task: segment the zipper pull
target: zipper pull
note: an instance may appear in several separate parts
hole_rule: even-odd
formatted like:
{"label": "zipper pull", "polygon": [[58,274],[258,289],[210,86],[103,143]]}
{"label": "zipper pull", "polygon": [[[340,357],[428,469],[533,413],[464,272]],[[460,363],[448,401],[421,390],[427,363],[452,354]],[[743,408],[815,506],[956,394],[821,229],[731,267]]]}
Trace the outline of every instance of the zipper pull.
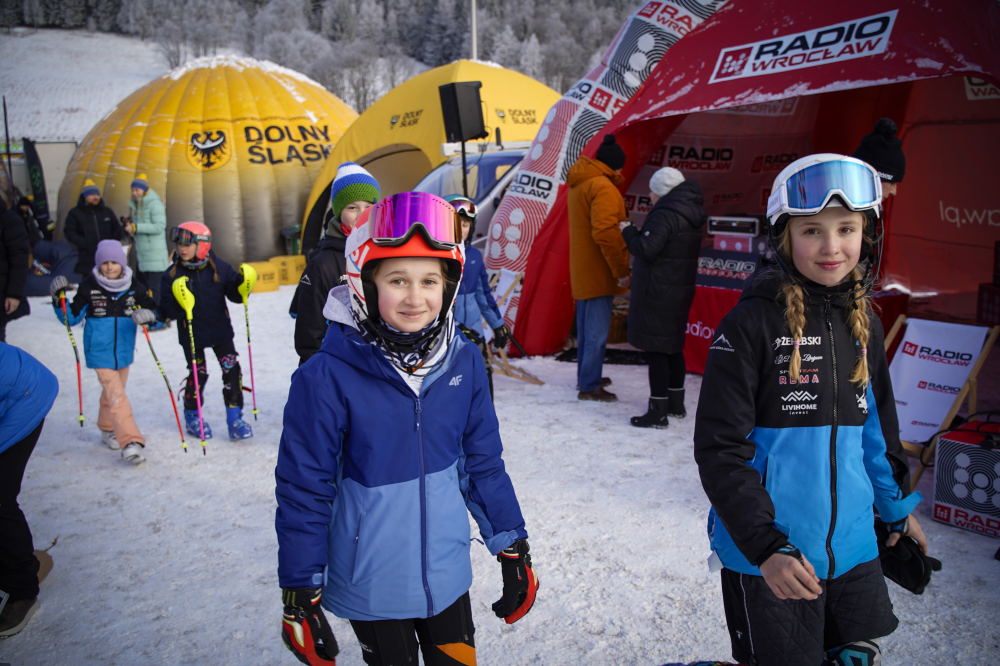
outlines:
{"label": "zipper pull", "polygon": [[830,302],[829,297],[825,297],[825,308],[826,322],[829,330],[832,332],[832,324],[830,315],[831,313]]}

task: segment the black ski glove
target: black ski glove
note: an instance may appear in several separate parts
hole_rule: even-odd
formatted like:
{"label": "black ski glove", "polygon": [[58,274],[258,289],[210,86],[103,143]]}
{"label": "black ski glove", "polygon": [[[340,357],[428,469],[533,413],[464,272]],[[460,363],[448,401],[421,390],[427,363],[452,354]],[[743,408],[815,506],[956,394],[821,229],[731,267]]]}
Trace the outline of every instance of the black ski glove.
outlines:
{"label": "black ski glove", "polygon": [[508,341],[509,331],[505,325],[501,325],[500,327],[493,329],[494,337],[494,344],[497,349],[504,349]]}
{"label": "black ski glove", "polygon": [[281,634],[283,643],[296,657],[300,662],[313,666],[336,666],[335,658],[339,652],[336,640],[320,605],[321,595],[321,588],[282,588],[282,598],[284,605]]}
{"label": "black ski glove", "polygon": [[[891,524],[875,519],[875,531],[878,544],[880,562],[884,576],[910,592],[921,595],[931,578],[932,572],[942,570],[942,564],[939,560],[925,555],[916,541],[912,537],[906,536],[904,521]],[[893,547],[886,546],[886,542],[893,531],[904,533]]]}
{"label": "black ski glove", "polygon": [[512,624],[528,613],[532,607],[539,584],[539,579],[532,566],[527,539],[520,539],[500,553],[497,558],[501,564],[503,579],[503,596],[491,606],[497,617],[504,619],[507,624]]}

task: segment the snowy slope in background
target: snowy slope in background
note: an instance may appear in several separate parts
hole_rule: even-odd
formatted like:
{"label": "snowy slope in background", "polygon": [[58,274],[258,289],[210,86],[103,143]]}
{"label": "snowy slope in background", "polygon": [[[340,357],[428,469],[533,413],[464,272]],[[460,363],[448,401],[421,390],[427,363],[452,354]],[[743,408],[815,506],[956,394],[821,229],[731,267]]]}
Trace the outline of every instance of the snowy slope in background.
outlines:
{"label": "snowy slope in background", "polygon": [[7,100],[11,140],[27,137],[37,141],[81,141],[93,127],[131,93],[168,71],[166,61],[153,41],[117,35],[83,30],[40,30],[36,32],[20,28],[9,34],[0,34],[0,87]]}
{"label": "snowy slope in background", "polygon": [[[56,566],[41,588],[41,609],[21,634],[0,642],[0,661],[20,666],[39,664],[288,664],[297,664],[280,643],[273,471],[288,383],[298,361],[292,348],[293,321],[285,315],[292,287],[250,299],[260,420],[252,423],[257,438],[240,444],[216,437],[204,457],[191,437],[187,454],[182,453],[165,387],[141,334],[127,390],[148,445],[146,464],[135,469],[101,444],[96,425],[99,388],[93,371],[83,370],[85,427],[78,427],[75,367],[69,341],[44,298],[31,298],[33,315],[8,325],[8,340],[37,356],[59,376],[61,390],[27,470],[20,501],[40,549],[60,537],[52,552]],[[706,501],[690,449],[700,377],[687,376],[689,418],[674,422],[667,431],[633,429],[627,418],[646,409],[646,367],[605,366],[621,402],[609,405],[577,402],[574,365],[539,357],[523,363],[548,383],[539,387],[497,376],[496,396],[507,465],[524,512],[541,586],[535,609],[517,625],[504,625],[489,610],[501,591],[500,566],[478,542],[472,547],[475,581],[471,590],[480,665],[656,664],[730,657],[718,576],[707,572]],[[1000,563],[991,558],[1000,542],[930,521],[927,501],[917,510],[934,551],[945,564],[922,597],[888,584],[901,627],[885,642],[886,664],[995,664],[1000,645],[1000,626],[996,622],[996,584]],[[182,351],[174,328],[150,336],[175,388],[186,373]],[[212,356],[205,412],[217,434],[225,431],[218,365]],[[360,650],[347,621],[329,617],[341,647],[340,666],[362,666]],[[239,352],[246,359],[242,307],[229,305]],[[926,497],[932,493],[930,473],[920,484]]]}

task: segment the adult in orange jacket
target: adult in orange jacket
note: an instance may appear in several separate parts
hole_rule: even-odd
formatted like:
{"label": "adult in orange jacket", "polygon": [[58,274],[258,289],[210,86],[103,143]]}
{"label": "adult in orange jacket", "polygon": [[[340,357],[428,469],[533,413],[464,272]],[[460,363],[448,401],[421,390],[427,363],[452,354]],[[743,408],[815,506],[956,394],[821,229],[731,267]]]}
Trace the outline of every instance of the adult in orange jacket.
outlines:
{"label": "adult in orange jacket", "polygon": [[620,232],[620,223],[629,217],[621,194],[618,189],[623,181],[621,170],[625,162],[625,154],[613,135],[607,134],[593,159],[583,156],[571,168],[566,179],[570,189],[567,197],[570,244],[570,272],[572,292],[576,302],[578,385],[578,399],[614,402],[618,397],[602,388],[609,382],[601,378],[603,361],[610,325],[614,295],[625,292],[629,285],[628,251]]}

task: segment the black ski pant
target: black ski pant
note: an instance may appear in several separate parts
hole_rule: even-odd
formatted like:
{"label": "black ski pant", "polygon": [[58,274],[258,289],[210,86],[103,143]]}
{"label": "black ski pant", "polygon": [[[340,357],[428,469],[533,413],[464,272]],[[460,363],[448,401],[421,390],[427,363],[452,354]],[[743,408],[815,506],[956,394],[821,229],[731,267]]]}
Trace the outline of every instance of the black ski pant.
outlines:
{"label": "black ski pant", "polygon": [[[243,407],[241,371],[233,340],[212,347],[222,371],[223,387],[222,393],[227,407]],[[184,409],[189,411],[198,410],[198,403],[196,397],[194,380],[191,364],[192,359],[190,346],[185,346],[184,349],[188,370],[184,394]],[[209,376],[207,370],[205,349],[197,350],[198,384],[202,404],[204,404],[206,384]]]}
{"label": "black ski pant", "polygon": [[742,574],[724,568],[721,573],[724,606],[732,647],[732,655],[736,661],[753,666],[792,666],[824,664],[829,651],[849,643],[880,638],[891,634],[898,625],[878,558],[859,565],[832,580],[820,580],[822,594],[815,600],[779,600],[761,576]]}
{"label": "black ski pant", "polygon": [[0,589],[10,595],[8,602],[37,597],[39,592],[38,575],[39,563],[34,554],[33,540],[28,524],[17,502],[27,462],[39,438],[44,422],[44,418],[30,434],[0,454]]}
{"label": "black ski pant", "polygon": [[470,666],[476,663],[470,595],[466,592],[450,606],[439,614],[423,619],[361,621],[351,620],[351,624],[361,646],[364,662],[370,666],[417,666],[418,642],[425,666]]}
{"label": "black ski pant", "polygon": [[668,354],[647,351],[649,381],[651,397],[665,398],[669,396],[668,389],[684,389],[686,366],[683,352]]}

